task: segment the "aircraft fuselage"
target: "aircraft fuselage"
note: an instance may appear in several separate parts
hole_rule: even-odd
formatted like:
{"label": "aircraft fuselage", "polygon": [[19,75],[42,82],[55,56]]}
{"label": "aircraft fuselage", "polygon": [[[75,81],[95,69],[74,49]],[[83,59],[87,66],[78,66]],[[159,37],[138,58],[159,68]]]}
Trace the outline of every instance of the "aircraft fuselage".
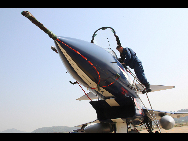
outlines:
{"label": "aircraft fuselage", "polygon": [[[59,37],[55,42],[57,48],[61,58],[66,67],[69,72],[73,77],[75,79],[80,83],[91,91],[99,96],[104,102],[105,99],[108,104],[112,103],[110,107],[110,113],[107,113],[106,115],[111,115],[121,107],[124,106],[125,109],[121,109],[123,113],[126,113],[125,108],[130,114],[130,110],[129,106],[132,105],[134,106],[133,111],[133,116],[136,112],[137,117],[138,116],[142,115],[142,107],[134,90],[130,89],[130,83],[127,73],[121,63],[120,64],[115,55],[104,49],[92,43],[72,38],[66,37]],[[101,106],[98,101],[96,108],[96,101],[95,104],[89,103],[96,109]],[[98,117],[105,117],[100,115],[104,113],[96,110],[98,113]],[[122,118],[129,117],[130,115],[123,114]],[[109,101],[106,100],[111,98],[114,98],[114,101]],[[128,100],[128,96],[132,100]],[[113,102],[116,104],[114,106]],[[112,106],[114,110],[111,109]],[[109,118],[108,116],[104,118]],[[103,110],[106,111],[106,109]]]}
{"label": "aircraft fuselage", "polygon": [[137,98],[137,97],[134,91],[129,88],[130,83],[128,80],[127,73],[124,68],[119,62],[116,58],[116,57],[104,49],[92,43],[86,42],[81,40],[65,37],[58,37],[58,40],[55,41],[56,46],[63,62],[70,73],[78,82],[102,95],[106,98],[113,97],[122,97],[129,96]]}

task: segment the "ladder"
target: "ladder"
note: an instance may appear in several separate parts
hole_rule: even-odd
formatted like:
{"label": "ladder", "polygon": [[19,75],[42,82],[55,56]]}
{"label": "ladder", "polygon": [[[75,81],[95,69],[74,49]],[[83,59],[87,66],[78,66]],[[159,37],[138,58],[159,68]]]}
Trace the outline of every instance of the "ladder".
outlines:
{"label": "ladder", "polygon": [[[143,94],[146,93],[146,88],[140,81],[135,74],[134,75],[128,67],[125,67],[125,70],[134,78],[133,82],[132,87],[136,89],[136,91],[142,92]],[[136,82],[137,82],[137,83],[136,84]]]}

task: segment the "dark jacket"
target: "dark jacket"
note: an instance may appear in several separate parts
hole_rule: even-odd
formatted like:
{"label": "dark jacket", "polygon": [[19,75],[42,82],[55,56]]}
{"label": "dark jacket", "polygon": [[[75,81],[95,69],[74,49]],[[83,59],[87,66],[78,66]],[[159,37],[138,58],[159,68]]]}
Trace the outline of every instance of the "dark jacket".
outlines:
{"label": "dark jacket", "polygon": [[127,47],[122,49],[124,50],[123,51],[120,55],[121,57],[121,61],[125,63],[125,65],[131,67],[129,68],[134,69],[135,65],[135,63],[141,63],[141,62],[136,55],[136,53],[131,49]]}

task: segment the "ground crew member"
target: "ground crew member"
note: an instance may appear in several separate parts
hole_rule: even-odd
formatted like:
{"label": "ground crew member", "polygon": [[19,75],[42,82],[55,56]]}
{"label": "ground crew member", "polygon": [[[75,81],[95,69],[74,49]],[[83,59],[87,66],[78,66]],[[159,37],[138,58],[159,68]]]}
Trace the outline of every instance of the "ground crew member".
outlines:
{"label": "ground crew member", "polygon": [[119,58],[119,62],[123,64],[124,67],[129,66],[132,70],[133,68],[137,77],[140,81],[146,88],[146,90],[142,92],[144,93],[147,92],[151,92],[150,85],[145,76],[144,71],[142,64],[142,63],[138,58],[136,55],[136,54],[132,49],[128,48],[129,47],[124,48],[120,45],[118,45],[116,49],[120,52],[120,54],[121,58]]}

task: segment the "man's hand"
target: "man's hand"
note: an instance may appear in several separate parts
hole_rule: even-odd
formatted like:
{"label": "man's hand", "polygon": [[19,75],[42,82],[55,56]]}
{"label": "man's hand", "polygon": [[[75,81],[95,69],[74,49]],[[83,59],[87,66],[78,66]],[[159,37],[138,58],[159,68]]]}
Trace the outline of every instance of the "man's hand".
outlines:
{"label": "man's hand", "polygon": [[123,63],[125,62],[121,63],[124,67],[126,70],[127,68],[127,67],[125,63]]}
{"label": "man's hand", "polygon": [[118,60],[120,63],[124,63],[123,62],[121,58],[118,58]]}

